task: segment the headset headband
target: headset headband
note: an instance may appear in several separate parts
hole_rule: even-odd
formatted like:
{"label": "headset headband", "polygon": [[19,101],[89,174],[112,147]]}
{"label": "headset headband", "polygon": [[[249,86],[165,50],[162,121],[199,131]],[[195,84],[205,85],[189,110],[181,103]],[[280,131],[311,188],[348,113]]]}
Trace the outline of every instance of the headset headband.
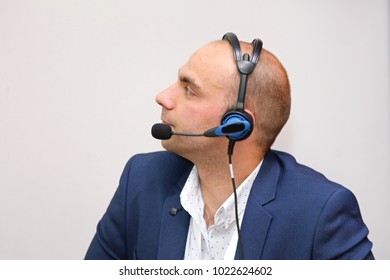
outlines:
{"label": "headset headband", "polygon": [[240,80],[238,96],[236,110],[240,111],[244,110],[245,95],[247,82],[247,75],[251,73],[254,69],[260,57],[260,53],[262,49],[263,42],[257,38],[252,41],[253,48],[252,52],[251,57],[246,53],[242,56],[240,45],[237,36],[233,33],[226,33],[222,39],[229,41],[233,49],[234,58],[235,58],[238,70],[240,73]]}

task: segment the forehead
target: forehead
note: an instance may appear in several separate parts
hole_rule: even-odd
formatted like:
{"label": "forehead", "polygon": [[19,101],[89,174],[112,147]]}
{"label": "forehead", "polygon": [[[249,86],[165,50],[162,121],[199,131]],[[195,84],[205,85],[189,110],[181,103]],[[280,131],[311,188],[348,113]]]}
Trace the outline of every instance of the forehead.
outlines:
{"label": "forehead", "polygon": [[196,82],[197,85],[205,90],[212,89],[227,89],[235,79],[238,76],[231,48],[228,42],[224,41],[218,41],[209,44],[201,48],[194,53],[183,67],[179,71],[179,77],[182,81],[184,79]]}

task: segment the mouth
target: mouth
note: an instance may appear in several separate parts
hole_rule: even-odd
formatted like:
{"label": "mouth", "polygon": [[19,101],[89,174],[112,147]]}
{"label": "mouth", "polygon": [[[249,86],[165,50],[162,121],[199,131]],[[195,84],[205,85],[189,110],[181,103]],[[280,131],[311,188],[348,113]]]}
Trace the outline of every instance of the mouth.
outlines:
{"label": "mouth", "polygon": [[170,127],[174,127],[172,124],[163,119],[161,119],[162,123],[170,126]]}

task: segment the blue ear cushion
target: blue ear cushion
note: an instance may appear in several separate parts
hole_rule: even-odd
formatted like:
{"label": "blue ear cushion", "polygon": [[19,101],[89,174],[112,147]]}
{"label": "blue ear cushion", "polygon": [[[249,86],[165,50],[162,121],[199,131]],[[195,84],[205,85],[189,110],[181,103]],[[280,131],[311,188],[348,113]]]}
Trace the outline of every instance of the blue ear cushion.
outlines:
{"label": "blue ear cushion", "polygon": [[223,116],[221,121],[221,125],[240,123],[242,122],[246,124],[246,126],[245,130],[235,133],[231,135],[227,136],[230,140],[236,141],[240,141],[245,139],[249,137],[253,130],[253,119],[251,115],[243,110],[233,110],[226,112]]}

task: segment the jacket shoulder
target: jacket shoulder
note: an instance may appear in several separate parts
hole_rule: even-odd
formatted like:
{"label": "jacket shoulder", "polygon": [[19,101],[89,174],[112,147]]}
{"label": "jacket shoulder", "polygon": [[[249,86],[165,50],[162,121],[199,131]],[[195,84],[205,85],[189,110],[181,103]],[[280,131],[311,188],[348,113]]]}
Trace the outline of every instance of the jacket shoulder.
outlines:
{"label": "jacket shoulder", "polygon": [[330,180],[324,175],[318,171],[312,168],[300,163],[291,155],[285,152],[277,151],[271,151],[274,158],[280,166],[282,171],[283,179],[287,179],[289,181],[293,181],[297,180],[302,184],[306,184],[312,187],[318,186],[319,187],[333,191],[339,188],[345,188],[345,187],[335,182]]}

